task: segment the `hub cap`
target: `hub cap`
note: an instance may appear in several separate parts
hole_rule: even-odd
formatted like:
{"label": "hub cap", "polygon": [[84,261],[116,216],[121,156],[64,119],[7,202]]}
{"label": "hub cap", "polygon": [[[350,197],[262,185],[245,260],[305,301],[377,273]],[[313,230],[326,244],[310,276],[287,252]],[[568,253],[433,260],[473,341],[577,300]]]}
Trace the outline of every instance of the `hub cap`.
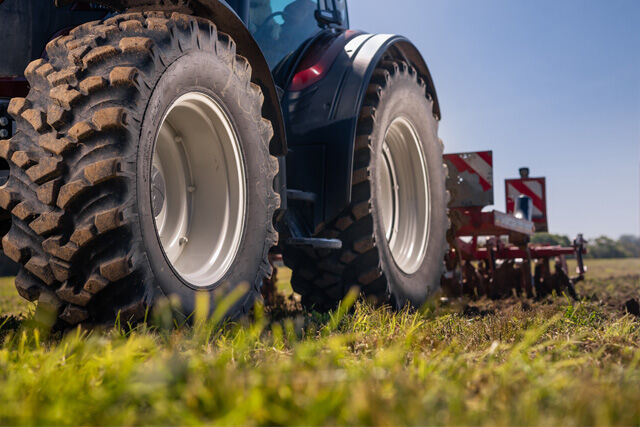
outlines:
{"label": "hub cap", "polygon": [[420,140],[412,124],[406,118],[400,117],[392,122],[387,131],[383,145],[382,155],[378,157],[377,164],[380,196],[378,198],[384,232],[392,255],[397,266],[406,274],[413,274],[419,269],[425,256],[428,236],[428,221],[430,202],[428,187],[427,169]]}
{"label": "hub cap", "polygon": [[197,92],[191,92],[180,97],[170,107],[162,122],[155,144],[151,175],[152,205],[157,235],[166,257],[176,272],[187,282],[197,287],[207,287],[217,282],[227,273],[237,254],[243,234],[247,194],[244,163],[239,141],[228,116],[220,104],[207,95]]}

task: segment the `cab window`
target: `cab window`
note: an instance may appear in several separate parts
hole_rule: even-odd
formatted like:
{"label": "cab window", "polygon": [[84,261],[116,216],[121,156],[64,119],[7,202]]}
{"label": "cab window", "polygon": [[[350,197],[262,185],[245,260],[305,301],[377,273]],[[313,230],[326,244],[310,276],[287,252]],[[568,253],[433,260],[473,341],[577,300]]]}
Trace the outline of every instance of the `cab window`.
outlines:
{"label": "cab window", "polygon": [[249,23],[249,28],[254,37],[258,42],[271,68],[275,67],[282,59],[295,50],[305,41],[318,33],[321,29],[315,17],[315,13],[318,7],[317,0],[250,0]]}

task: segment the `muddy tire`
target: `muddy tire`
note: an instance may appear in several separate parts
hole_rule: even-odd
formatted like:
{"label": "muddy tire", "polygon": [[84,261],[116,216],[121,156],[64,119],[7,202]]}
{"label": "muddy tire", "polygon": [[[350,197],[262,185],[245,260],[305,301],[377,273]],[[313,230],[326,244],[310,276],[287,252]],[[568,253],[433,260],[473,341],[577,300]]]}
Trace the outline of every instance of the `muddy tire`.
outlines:
{"label": "muddy tire", "polygon": [[334,308],[352,287],[358,287],[364,296],[380,302],[390,302],[400,308],[408,304],[420,307],[439,287],[446,245],[448,195],[445,188],[446,170],[442,160],[443,146],[437,135],[437,121],[433,113],[433,101],[426,93],[426,87],[413,68],[402,62],[382,62],[374,73],[359,119],[355,149],[351,204],[336,220],[324,227],[317,237],[341,239],[343,245],[340,251],[287,248],[284,254],[285,262],[293,269],[292,286],[301,296],[305,307],[323,311]]}
{"label": "muddy tire", "polygon": [[[212,311],[217,301],[241,283],[248,284],[246,293],[229,312],[232,317],[246,312],[259,294],[262,278],[270,273],[267,253],[277,238],[271,220],[280,200],[272,188],[278,165],[268,150],[272,125],[260,115],[263,99],[260,88],[251,82],[252,70],[246,59],[235,54],[235,42],[209,21],[184,15],[149,12],[124,14],[82,25],[47,44],[48,59],[31,62],[25,73],[31,86],[28,97],[11,100],[10,113],[16,118],[18,131],[10,141],[1,141],[0,154],[9,161],[11,171],[8,183],[0,189],[0,206],[12,212],[12,227],[2,241],[5,254],[23,266],[15,281],[19,294],[56,313],[58,326],[110,322],[119,315],[122,322],[141,319],[160,295],[178,295],[185,315],[193,311],[196,292],[209,292]],[[235,150],[236,169],[227,189],[230,194],[242,186],[244,206],[239,210],[230,209],[222,215],[237,214],[241,219],[231,240],[233,255],[218,266],[215,254],[228,248],[216,232],[222,223],[206,223],[207,210],[242,204],[225,200],[225,189],[215,182],[206,182],[227,158],[229,146]],[[180,253],[171,253],[156,217],[169,202],[170,184],[190,179],[202,179],[177,192],[183,214],[175,218],[195,217],[199,222],[180,225]],[[158,181],[157,146],[165,129],[175,132],[173,139],[180,143],[185,167],[182,179],[168,174]],[[214,134],[224,128],[227,133],[212,139],[211,146],[195,145],[184,122],[194,131],[206,128]],[[185,266],[189,244],[209,252],[210,258]],[[211,250],[200,235],[220,244]],[[205,161],[207,168],[193,164]]]}

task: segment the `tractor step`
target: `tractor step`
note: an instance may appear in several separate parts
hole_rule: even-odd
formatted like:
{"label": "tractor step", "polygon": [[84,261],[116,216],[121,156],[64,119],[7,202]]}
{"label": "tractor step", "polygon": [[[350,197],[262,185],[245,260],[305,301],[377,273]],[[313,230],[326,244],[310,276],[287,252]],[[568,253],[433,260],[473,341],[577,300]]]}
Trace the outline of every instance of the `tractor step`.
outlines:
{"label": "tractor step", "polygon": [[295,238],[290,238],[285,241],[285,244],[289,246],[302,247],[310,247],[316,249],[321,249],[338,250],[342,248],[342,241],[338,239],[305,238],[299,237],[293,237]]}
{"label": "tractor step", "polygon": [[288,200],[294,200],[312,203],[316,203],[317,199],[317,193],[307,192],[296,190],[288,189],[286,193]]}

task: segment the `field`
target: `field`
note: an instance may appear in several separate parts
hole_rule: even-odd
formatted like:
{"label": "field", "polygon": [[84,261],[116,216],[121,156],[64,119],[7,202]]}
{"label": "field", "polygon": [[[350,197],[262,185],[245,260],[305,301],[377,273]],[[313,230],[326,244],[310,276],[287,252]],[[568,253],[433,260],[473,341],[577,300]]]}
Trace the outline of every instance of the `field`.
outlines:
{"label": "field", "polygon": [[[193,326],[172,328],[167,310],[154,313],[154,326],[140,326],[131,331],[116,327],[108,331],[72,332],[63,337],[44,337],[28,320],[33,307],[17,298],[9,278],[0,283],[0,357],[0,424],[220,424],[241,425],[287,424],[302,425],[335,424],[381,425],[415,424],[534,425],[640,425],[640,320],[622,309],[626,299],[640,297],[640,259],[589,261],[589,279],[577,287],[584,300],[577,304],[561,296],[540,301],[514,299],[497,301],[434,303],[417,312],[393,312],[368,306],[348,298],[341,309],[329,316],[296,311],[293,303],[272,313],[257,308],[253,320],[225,325],[198,312]],[[286,292],[288,283],[284,274],[279,285]]]}

